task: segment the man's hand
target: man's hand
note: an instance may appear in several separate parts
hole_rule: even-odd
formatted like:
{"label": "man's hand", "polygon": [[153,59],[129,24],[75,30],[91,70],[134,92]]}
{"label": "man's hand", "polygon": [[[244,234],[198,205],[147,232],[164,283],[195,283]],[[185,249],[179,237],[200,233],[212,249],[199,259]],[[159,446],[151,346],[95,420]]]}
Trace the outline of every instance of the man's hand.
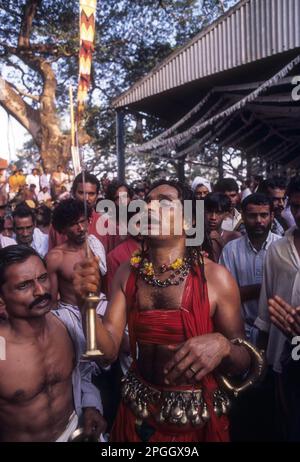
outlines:
{"label": "man's hand", "polygon": [[286,302],[280,297],[276,295],[275,297],[268,300],[268,306],[271,320],[282,332],[288,336],[295,336],[300,334],[300,307],[294,308]]}
{"label": "man's hand", "polygon": [[73,281],[73,285],[74,289],[78,302],[79,306],[82,306],[86,297],[91,293],[99,294],[100,290],[101,281],[99,267],[99,261],[97,257],[90,257],[92,258],[87,258],[74,266]]}
{"label": "man's hand", "polygon": [[176,352],[173,357],[166,365],[164,371],[166,376],[165,381],[166,384],[176,384],[176,381],[179,377],[184,376],[189,380],[201,381],[203,377],[217,368],[225,357],[229,356],[231,349],[231,342],[222,335],[217,333],[191,338],[183,344],[176,348]]}
{"label": "man's hand", "polygon": [[96,408],[88,407],[83,409],[83,423],[84,435],[89,438],[93,440],[98,441],[101,433],[105,432],[107,425],[105,420],[98,410]]}

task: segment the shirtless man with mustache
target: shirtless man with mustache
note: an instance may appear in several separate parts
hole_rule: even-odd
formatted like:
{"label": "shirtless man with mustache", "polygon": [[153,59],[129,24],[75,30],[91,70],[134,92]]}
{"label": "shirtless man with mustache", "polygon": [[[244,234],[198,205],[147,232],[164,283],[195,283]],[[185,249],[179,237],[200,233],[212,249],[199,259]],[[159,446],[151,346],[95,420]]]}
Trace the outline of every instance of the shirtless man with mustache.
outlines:
{"label": "shirtless man with mustache", "polygon": [[0,361],[0,442],[66,442],[79,423],[79,419],[83,419],[82,423],[86,436],[98,437],[106,426],[100,413],[101,405],[99,393],[91,383],[92,366],[89,362],[82,363],[80,359],[85,346],[85,341],[81,330],[71,318],[63,318],[62,309],[59,316],[51,310],[50,280],[44,262],[34,249],[28,246],[14,245],[0,250],[0,300],[5,304],[9,319],[0,323],[0,337],[6,346]]}

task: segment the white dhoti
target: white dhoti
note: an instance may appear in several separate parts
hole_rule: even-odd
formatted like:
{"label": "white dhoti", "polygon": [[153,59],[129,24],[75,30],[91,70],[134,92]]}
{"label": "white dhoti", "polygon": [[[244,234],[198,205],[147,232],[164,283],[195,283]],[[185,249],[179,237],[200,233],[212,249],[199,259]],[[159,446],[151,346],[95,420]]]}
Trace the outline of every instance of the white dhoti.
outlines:
{"label": "white dhoti", "polygon": [[57,442],[68,442],[68,441],[70,437],[76,429],[78,425],[78,417],[75,411],[74,410],[70,417],[67,425],[65,430],[64,431],[56,441]]}

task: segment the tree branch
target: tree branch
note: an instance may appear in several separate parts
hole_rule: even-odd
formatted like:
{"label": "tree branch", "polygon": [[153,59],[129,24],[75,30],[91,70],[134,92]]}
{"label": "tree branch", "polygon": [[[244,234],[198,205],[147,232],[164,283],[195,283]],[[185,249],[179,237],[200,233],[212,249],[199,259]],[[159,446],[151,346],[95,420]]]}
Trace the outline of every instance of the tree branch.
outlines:
{"label": "tree branch", "polygon": [[11,115],[31,134],[35,141],[38,146],[42,145],[41,144],[41,127],[39,111],[33,108],[23,100],[21,96],[16,92],[12,85],[0,77],[1,94],[0,97],[0,105]]}
{"label": "tree branch", "polygon": [[[21,73],[21,80],[24,87],[29,93],[31,90],[28,86],[25,80],[25,77],[27,74],[21,66],[21,65],[16,62],[12,62],[10,58],[10,56],[7,61],[8,61],[8,65],[20,71]],[[15,88],[17,91],[19,90],[15,87]],[[28,65],[24,63],[26,66]],[[19,57],[18,59],[20,59]]]}
{"label": "tree branch", "polygon": [[18,47],[24,47],[30,48],[30,37],[32,28],[32,24],[38,8],[41,4],[41,0],[27,0],[27,1],[24,7],[24,11],[18,39]]}
{"label": "tree branch", "polygon": [[46,44],[34,44],[29,46],[31,47],[23,46],[13,47],[4,43],[0,43],[0,46],[4,48],[8,52],[12,54],[16,55],[22,59],[25,57],[31,59],[37,58],[36,54],[44,55],[47,56],[51,55],[53,56],[60,57],[64,56],[69,57],[74,55],[78,52],[68,48],[68,46],[61,46],[63,45],[58,46],[53,44],[52,45]]}
{"label": "tree branch", "polygon": [[10,83],[11,87],[19,94],[25,97],[27,97],[37,102],[40,102],[40,96],[36,95],[34,95],[27,93],[21,89],[17,88],[14,84]]}

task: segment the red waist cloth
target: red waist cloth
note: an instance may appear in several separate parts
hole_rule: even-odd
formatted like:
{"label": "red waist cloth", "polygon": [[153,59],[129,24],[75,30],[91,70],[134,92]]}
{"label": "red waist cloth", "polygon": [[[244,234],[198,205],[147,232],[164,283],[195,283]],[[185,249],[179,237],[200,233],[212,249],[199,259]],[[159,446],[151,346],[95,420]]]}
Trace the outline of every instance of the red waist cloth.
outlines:
{"label": "red waist cloth", "polygon": [[131,409],[122,401],[119,408],[117,417],[111,432],[110,442],[152,442],[150,443],[161,442],[187,443],[191,442],[195,443],[202,442],[229,442],[229,438],[228,419],[223,416],[219,418],[217,424],[211,419],[205,426],[198,429],[194,428],[185,429],[180,426],[161,424],[157,423],[153,418],[148,419],[147,422],[152,430],[147,440],[142,440],[139,433],[138,427],[136,427],[136,418]]}
{"label": "red waist cloth", "polygon": [[186,338],[182,321],[181,310],[150,310],[148,311],[138,312],[135,321],[135,336],[138,343],[163,345],[174,344],[178,344],[184,342]]}
{"label": "red waist cloth", "polygon": [[[130,344],[133,361],[133,368],[138,370],[136,360],[137,342],[149,341],[153,336],[153,343],[176,343],[180,337],[179,344],[193,337],[204,335],[213,332],[213,327],[211,317],[206,283],[203,279],[199,266],[195,267],[188,275],[185,286],[180,310],[170,312],[155,310],[142,312],[138,311],[137,295],[136,274],[132,272],[129,277],[126,288],[127,311]],[[213,410],[212,394],[218,387],[213,374],[209,374],[202,379],[201,384],[206,401],[210,411],[211,419],[202,429],[187,431],[181,428],[171,429],[153,421],[148,423],[156,430],[148,441],[175,441],[189,442],[202,441],[229,441],[227,417],[217,417]],[[128,406],[122,401],[111,435],[111,441],[119,442],[126,441],[141,441],[135,429],[136,418]]]}

